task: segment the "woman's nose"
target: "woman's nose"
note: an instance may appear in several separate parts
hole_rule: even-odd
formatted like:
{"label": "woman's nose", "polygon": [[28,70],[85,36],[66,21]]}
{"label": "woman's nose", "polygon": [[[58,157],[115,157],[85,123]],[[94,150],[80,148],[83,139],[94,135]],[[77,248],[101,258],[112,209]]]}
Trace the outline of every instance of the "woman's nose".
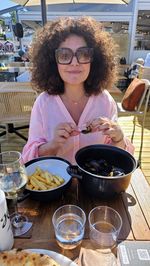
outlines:
{"label": "woman's nose", "polygon": [[74,55],[71,62],[71,65],[79,65],[76,55]]}

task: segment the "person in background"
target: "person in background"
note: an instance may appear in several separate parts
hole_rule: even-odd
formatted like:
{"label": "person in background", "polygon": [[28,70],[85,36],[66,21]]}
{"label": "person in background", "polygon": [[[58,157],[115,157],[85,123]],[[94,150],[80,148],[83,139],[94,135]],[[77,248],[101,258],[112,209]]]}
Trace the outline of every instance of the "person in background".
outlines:
{"label": "person in background", "polygon": [[29,62],[29,57],[28,52],[23,51],[25,50],[20,50],[18,53],[18,54],[20,57],[22,62]]}
{"label": "person in background", "polygon": [[111,36],[103,30],[102,25],[91,17],[72,18],[66,17],[46,24],[43,28],[39,30],[31,48],[31,63],[33,64],[32,75],[32,83],[37,90],[41,92],[37,98],[32,109],[29,132],[29,137],[27,143],[24,147],[22,153],[23,161],[26,162],[34,158],[42,156],[59,156],[73,163],[75,162],[75,153],[82,147],[93,144],[104,144],[113,145],[121,148],[133,153],[134,149],[133,145],[124,135],[123,131],[117,121],[117,107],[114,100],[107,90],[113,85],[116,78],[116,64],[115,55],[116,47]]}
{"label": "person in background", "polygon": [[150,67],[150,53],[147,53],[145,60],[144,66],[146,67]]}
{"label": "person in background", "polygon": [[127,80],[128,85],[131,83],[134,78],[138,78],[139,76],[141,67],[144,65],[144,60],[143,58],[139,58],[135,61],[137,62],[133,62],[130,67],[126,70],[125,71],[124,75],[128,78],[128,82]]}
{"label": "person in background", "polygon": [[[20,75],[16,77],[16,81],[19,82],[30,82],[31,80],[31,74],[29,70],[27,70],[21,74]],[[21,61],[24,62],[29,62],[29,56],[28,51],[24,52],[26,51],[20,50],[18,53],[21,58]]]}
{"label": "person in background", "polygon": [[27,50],[21,49],[23,50],[19,50],[18,55],[19,56],[15,56],[14,59],[15,62],[29,62],[29,55]]}

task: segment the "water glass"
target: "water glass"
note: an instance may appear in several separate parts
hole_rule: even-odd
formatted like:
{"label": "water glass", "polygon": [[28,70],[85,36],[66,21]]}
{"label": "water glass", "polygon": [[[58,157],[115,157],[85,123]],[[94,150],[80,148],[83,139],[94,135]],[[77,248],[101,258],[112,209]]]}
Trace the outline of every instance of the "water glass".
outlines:
{"label": "water glass", "polygon": [[98,206],[91,210],[88,217],[90,229],[90,238],[94,246],[98,248],[107,249],[111,249],[115,247],[117,243],[117,239],[122,226],[122,219],[118,212],[115,210],[107,206]]}
{"label": "water glass", "polygon": [[56,210],[54,214],[53,213],[52,221],[54,228],[56,238],[57,242],[62,248],[67,249],[72,249],[79,245],[83,239],[85,226],[86,218],[86,216],[83,210],[79,207],[75,205],[64,205]]}

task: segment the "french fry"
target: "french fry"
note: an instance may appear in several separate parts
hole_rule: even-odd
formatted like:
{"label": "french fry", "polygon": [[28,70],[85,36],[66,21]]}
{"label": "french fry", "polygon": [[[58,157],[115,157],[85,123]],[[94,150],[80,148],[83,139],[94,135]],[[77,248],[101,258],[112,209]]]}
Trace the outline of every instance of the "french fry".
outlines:
{"label": "french fry", "polygon": [[43,170],[38,167],[37,167],[34,173],[28,177],[29,182],[28,180],[27,188],[33,190],[47,190],[52,189],[59,186],[64,183],[64,179],[61,177],[48,172]]}
{"label": "french fry", "polygon": [[64,179],[62,177],[58,176],[56,176],[60,182],[61,183],[65,182],[64,181]]}
{"label": "french fry", "polygon": [[34,176],[36,179],[44,183],[47,181],[40,175],[38,175],[36,174],[35,176],[35,173],[32,177]]}
{"label": "french fry", "polygon": [[50,175],[50,173],[46,171],[44,174],[44,176],[46,180],[47,184],[51,184],[52,180],[53,182],[53,177],[51,173]]}
{"label": "french fry", "polygon": [[53,179],[55,183],[59,186],[61,184],[59,180],[58,180],[56,176],[53,176]]}
{"label": "french fry", "polygon": [[33,190],[34,188],[31,183],[28,183],[26,187],[28,189]]}
{"label": "french fry", "polygon": [[38,166],[36,169],[36,174],[41,175],[42,171]]}
{"label": "french fry", "polygon": [[52,185],[47,185],[47,189],[49,190],[50,189],[54,189],[52,188],[59,187],[55,184],[50,184]]}
{"label": "french fry", "polygon": [[[31,186],[35,189],[33,190],[38,190],[38,185],[37,187],[36,182],[35,184],[33,180],[29,181],[31,182],[30,185]],[[31,187],[31,189],[32,189],[32,188]]]}
{"label": "french fry", "polygon": [[[48,189],[47,188],[45,184],[37,179],[36,180],[36,176],[35,178],[33,175],[31,180],[35,183],[38,188],[39,186],[39,189],[44,190]],[[32,183],[31,182],[31,184],[32,184]]]}

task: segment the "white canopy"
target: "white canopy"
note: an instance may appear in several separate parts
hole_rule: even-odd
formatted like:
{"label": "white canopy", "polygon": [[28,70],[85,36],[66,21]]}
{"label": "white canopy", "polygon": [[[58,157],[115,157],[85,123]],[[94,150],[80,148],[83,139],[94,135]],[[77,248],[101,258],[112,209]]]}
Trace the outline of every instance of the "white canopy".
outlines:
{"label": "white canopy", "polygon": [[79,3],[78,4],[82,3],[87,4],[127,4],[131,1],[129,0],[11,0],[14,2],[19,4],[20,5],[25,5],[30,6],[37,5],[41,5],[42,20],[43,24],[44,25],[47,21],[46,9],[46,5],[53,4],[71,4],[69,3],[75,4]]}
{"label": "white canopy", "polygon": [[[127,4],[131,1],[129,0],[46,0],[46,4],[55,4],[72,3],[84,3],[89,4],[87,3],[95,4],[93,3],[102,4]],[[15,2],[21,5],[39,5],[42,0],[12,0]]]}

